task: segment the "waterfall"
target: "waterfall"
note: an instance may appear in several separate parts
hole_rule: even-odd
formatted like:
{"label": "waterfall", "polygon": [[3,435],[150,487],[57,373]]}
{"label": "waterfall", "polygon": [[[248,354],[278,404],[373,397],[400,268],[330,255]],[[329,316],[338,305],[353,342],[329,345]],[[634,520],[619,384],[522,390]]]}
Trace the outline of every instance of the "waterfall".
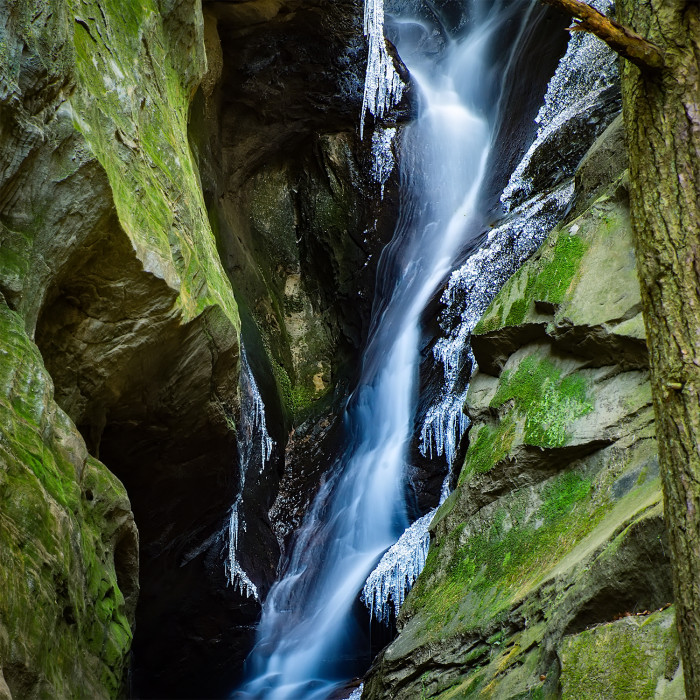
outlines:
{"label": "waterfall", "polygon": [[[445,306],[441,324],[445,333],[436,343],[433,350],[435,364],[442,367],[443,379],[442,390],[427,412],[421,429],[420,448],[424,456],[445,455],[449,472],[443,483],[440,504],[447,498],[458,445],[469,425],[468,418],[463,411],[468,389],[462,377],[466,363],[475,364],[469,341],[471,333],[491,301],[507,280],[537,249],[566,212],[575,193],[572,180],[539,192],[533,192],[532,182],[527,174],[534,158],[552,136],[568,122],[582,117],[617,80],[617,57],[606,45],[595,37],[583,33],[572,35],[566,52],[548,86],[542,106],[535,120],[539,127],[535,139],[513,173],[500,199],[510,213],[503,223],[489,232],[485,242],[461,267],[452,273],[440,300]],[[405,596],[425,564],[429,541],[429,527],[436,508],[409,526],[395,545],[390,548],[365,582],[363,598],[372,615],[382,622],[388,622],[392,613],[397,614]],[[596,6],[602,11],[610,10],[611,0],[597,0]],[[606,126],[604,121],[592,135],[596,135]]]}
{"label": "waterfall", "polygon": [[259,598],[257,587],[237,559],[240,533],[246,530],[245,519],[241,510],[247,476],[251,468],[257,468],[260,475],[271,456],[274,443],[268,433],[265,414],[265,407],[247,358],[246,350],[241,344],[241,367],[240,378],[241,416],[237,431],[237,440],[239,459],[239,480],[236,499],[231,507],[226,533],[227,541],[225,571],[229,584],[248,597]]}
{"label": "waterfall", "polygon": [[[483,106],[493,91],[487,77],[487,53],[507,13],[496,4],[482,11],[469,32],[436,46],[433,37],[444,35],[409,15],[400,18],[397,48],[421,94],[422,108],[419,117],[404,130],[401,141],[401,210],[393,239],[383,252],[378,265],[377,292],[358,384],[348,401],[344,412],[345,446],[332,465],[301,528],[297,531],[281,577],[264,603],[256,644],[247,662],[248,679],[236,697],[275,699],[324,699],[341,683],[365,669],[357,647],[366,630],[360,629],[352,611],[368,575],[408,525],[404,501],[406,468],[416,403],[421,314],[438,287],[445,281],[462,249],[480,229],[478,196],[489,152],[491,123]],[[382,32],[381,2],[369,1],[365,9],[371,54],[364,109],[379,116],[400,94]],[[407,569],[399,574],[409,581],[416,573]]]}

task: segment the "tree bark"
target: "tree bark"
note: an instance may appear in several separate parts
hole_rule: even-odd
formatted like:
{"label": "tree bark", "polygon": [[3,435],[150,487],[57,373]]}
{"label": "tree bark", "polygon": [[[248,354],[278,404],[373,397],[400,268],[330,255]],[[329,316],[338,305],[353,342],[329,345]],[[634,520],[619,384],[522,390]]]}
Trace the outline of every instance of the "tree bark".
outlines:
{"label": "tree bark", "polygon": [[[617,0],[618,23],[612,23],[615,35],[594,16],[595,11],[578,0],[542,0],[584,21],[574,27],[597,35],[628,60],[622,63],[623,110],[630,162],[630,202],[650,360],[651,377],[667,527],[670,541],[676,611],[687,699],[700,700],[700,3],[696,0]],[[638,37],[642,47],[653,47],[662,58],[660,65],[639,55],[632,55],[619,37]]]}
{"label": "tree bark", "polygon": [[670,540],[676,610],[688,700],[700,700],[700,103],[700,4],[683,0],[617,0],[618,18],[662,50],[665,63],[663,71],[646,71],[625,61],[622,74],[623,110],[630,157],[631,207],[650,358],[652,387],[664,495],[665,511]]}

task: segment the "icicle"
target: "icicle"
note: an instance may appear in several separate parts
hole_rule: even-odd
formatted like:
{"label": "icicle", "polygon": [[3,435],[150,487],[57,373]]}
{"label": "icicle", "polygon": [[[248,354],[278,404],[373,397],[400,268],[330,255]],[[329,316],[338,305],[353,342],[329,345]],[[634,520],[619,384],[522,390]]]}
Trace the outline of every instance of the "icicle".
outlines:
{"label": "icicle", "polygon": [[241,462],[243,478],[245,481],[245,472],[254,457],[254,441],[259,439],[260,451],[259,474],[263,470],[272,453],[274,442],[268,434],[265,413],[265,407],[253,374],[248,362],[246,353],[243,348],[241,356],[241,394],[242,398],[241,419],[241,426],[239,432],[245,440],[245,444],[241,445],[239,440],[239,451],[241,455]]}
{"label": "icicle", "polygon": [[396,127],[389,128],[378,128],[374,133],[372,139],[372,156],[373,160],[372,173],[373,179],[380,184],[381,194],[381,198],[383,198],[385,184],[392,172],[395,166],[395,161],[393,149],[393,141],[396,135]]}
{"label": "icicle", "polygon": [[360,135],[363,139],[364,123],[367,112],[380,119],[395,105],[400,101],[403,94],[404,85],[399,75],[395,70],[393,61],[387,50],[384,32],[384,13],[383,0],[365,0],[364,15],[364,33],[368,40],[368,56],[360,124]]}
{"label": "icicle", "polygon": [[435,512],[434,509],[408,527],[396,543],[385,554],[367,579],[363,589],[361,598],[370,610],[370,614],[383,623],[389,623],[392,611],[397,615],[408,591],[412,586],[425,565],[429,546],[429,526]]}
{"label": "icicle", "polygon": [[[462,411],[467,389],[458,387],[464,364],[472,358],[469,342],[471,332],[501,286],[539,246],[550,229],[558,222],[573,196],[573,184],[531,198],[518,206],[517,202],[531,193],[533,184],[524,176],[534,154],[544,141],[571,119],[594,104],[617,78],[617,60],[615,54],[596,38],[584,33],[572,35],[568,48],[548,86],[543,105],[539,111],[536,121],[540,126],[535,140],[513,173],[500,199],[511,215],[506,223],[490,232],[487,243],[458,270],[453,273],[441,300],[447,307],[444,313],[446,336],[438,340],[433,349],[434,359],[444,367],[444,385],[441,394],[427,412],[421,431],[420,448],[424,455],[444,456],[451,472],[459,443],[470,423]],[[594,4],[600,11],[607,11],[612,5],[611,0],[597,0]]]}
{"label": "icicle", "polygon": [[[257,588],[251,580],[238,561],[237,556],[239,525],[239,506],[242,500],[240,496],[231,508],[228,529],[228,555],[225,565],[225,569],[229,585],[239,589],[241,593],[249,597],[253,597],[259,599]],[[244,522],[243,529],[245,529]]]}
{"label": "icicle", "polygon": [[[468,386],[461,386],[464,364],[474,361],[469,342],[471,333],[493,298],[507,280],[541,244],[550,230],[562,217],[573,197],[574,185],[570,182],[552,191],[535,196],[518,206],[513,206],[507,221],[490,232],[484,245],[460,268],[453,272],[441,299],[446,306],[441,323],[446,334],[436,342],[433,351],[435,361],[443,366],[444,382],[440,396],[427,412],[421,429],[420,450],[425,456],[444,456],[448,464],[448,473],[442,485],[440,504],[448,497],[459,443],[469,426],[469,419],[463,412]],[[547,98],[538,118],[541,125],[539,140],[558,128],[576,113],[594,102],[613,77],[602,69],[612,63],[606,49],[598,47],[599,41],[575,38],[550,84]],[[378,620],[389,621],[391,604],[396,613],[424,564],[429,540],[428,527],[434,513],[429,513],[408,528],[400,540],[384,556],[365,584],[362,596],[372,613]],[[515,171],[501,200],[508,203],[516,191],[529,190],[521,177],[538,143],[536,142]]]}
{"label": "icicle", "polygon": [[239,532],[247,528],[240,507],[242,503],[247,474],[251,463],[259,462],[259,473],[262,473],[271,456],[274,443],[267,431],[265,412],[265,407],[247,358],[246,350],[241,346],[241,373],[240,377],[241,403],[241,417],[237,435],[239,458],[239,485],[237,497],[231,508],[227,532],[228,545],[225,569],[229,584],[248,597],[254,596],[258,600],[258,590],[238,561]]}

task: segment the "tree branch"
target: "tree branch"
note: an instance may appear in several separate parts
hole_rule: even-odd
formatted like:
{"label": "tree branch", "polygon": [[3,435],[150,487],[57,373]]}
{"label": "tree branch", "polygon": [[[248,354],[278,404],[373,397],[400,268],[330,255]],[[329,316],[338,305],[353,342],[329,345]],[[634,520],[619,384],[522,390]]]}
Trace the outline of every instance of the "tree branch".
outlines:
{"label": "tree branch", "polygon": [[661,69],[664,65],[665,61],[663,52],[656,46],[626,27],[607,17],[591,6],[579,0],[541,0],[546,4],[550,5],[572,16],[576,20],[568,31],[586,31],[595,35],[604,41],[616,52],[642,69]]}

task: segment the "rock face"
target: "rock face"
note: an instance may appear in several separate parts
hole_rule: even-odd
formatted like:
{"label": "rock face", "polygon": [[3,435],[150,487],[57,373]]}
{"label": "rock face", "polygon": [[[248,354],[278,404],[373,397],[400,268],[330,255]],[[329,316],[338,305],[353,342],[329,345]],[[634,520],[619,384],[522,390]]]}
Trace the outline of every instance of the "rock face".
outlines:
{"label": "rock face", "polygon": [[[614,122],[577,171],[578,211],[552,232],[540,250],[503,288],[476,327],[472,341],[478,369],[473,377],[467,400],[471,421],[468,450],[456,490],[438,512],[432,524],[432,542],[426,566],[400,613],[398,638],[377,659],[365,682],[364,698],[465,697],[683,697],[679,653],[673,622],[671,580],[665,535],[645,345],[625,183],[625,160]],[[601,182],[614,174],[614,184],[601,193]]]}
{"label": "rock face", "polygon": [[[5,155],[0,176],[0,289],[3,295],[3,353],[8,387],[3,428],[9,430],[2,471],[3,576],[9,577],[0,594],[3,624],[0,658],[6,683],[13,697],[111,696],[123,689],[138,589],[138,541],[124,488],[95,457],[100,456],[128,487],[142,536],[142,580],[146,600],[164,586],[154,571],[178,592],[193,577],[204,582],[202,597],[219,594],[223,579],[208,593],[202,564],[184,555],[219,530],[221,515],[230,503],[234,438],[229,419],[237,409],[239,318],[230,283],[219,260],[187,134],[188,103],[205,69],[202,16],[195,3],[143,3],[126,9],[118,3],[27,2],[3,8],[2,59],[0,63],[0,147]],[[201,600],[169,613],[183,649]],[[144,607],[141,599],[139,634],[146,635],[159,610]],[[45,613],[33,616],[33,595]]]}
{"label": "rock face", "polygon": [[[226,3],[179,0],[60,2],[35,0],[0,7],[0,274],[4,391],[0,483],[4,583],[0,597],[0,697],[111,697],[125,690],[127,660],[133,635],[133,692],[143,696],[216,696],[228,693],[250,647],[259,603],[229,586],[225,575],[226,519],[239,483],[236,426],[240,419],[239,375],[241,334],[262,394],[275,447],[267,469],[247,483],[242,506],[248,525],[242,540],[243,564],[264,594],[274,579],[280,551],[316,489],[336,434],[330,417],[342,399],[368,323],[377,254],[387,236],[396,196],[393,180],[386,183],[384,215],[376,216],[380,187],[369,179],[370,142],[357,139],[365,52],[359,0]],[[140,595],[135,624],[139,556],[134,517],[140,533]],[[30,616],[32,595],[37,597],[41,615]],[[292,427],[296,438],[285,448]]]}
{"label": "rock face", "polygon": [[138,535],[125,489],[103,464],[91,457],[73,423],[54,401],[52,382],[43,365],[40,353],[25,331],[23,318],[1,301],[0,306],[0,481],[0,695],[4,700],[14,698],[83,697],[106,698],[122,693],[138,593]]}
{"label": "rock face", "polygon": [[205,42],[210,70],[193,102],[190,134],[202,177],[202,187],[223,262],[242,310],[244,344],[249,352],[272,423],[277,448],[271,468],[259,478],[246,480],[242,503],[246,523],[265,523],[269,525],[240,533],[240,547],[254,581],[265,593],[274,579],[277,558],[306,509],[333,454],[338,435],[336,416],[345,397],[368,326],[378,254],[391,232],[397,197],[395,178],[386,183],[380,216],[380,187],[371,177],[371,137],[361,141],[356,131],[361,108],[366,48],[362,32],[362,2],[344,0],[328,5],[310,1],[278,4],[213,2],[204,4]]}

